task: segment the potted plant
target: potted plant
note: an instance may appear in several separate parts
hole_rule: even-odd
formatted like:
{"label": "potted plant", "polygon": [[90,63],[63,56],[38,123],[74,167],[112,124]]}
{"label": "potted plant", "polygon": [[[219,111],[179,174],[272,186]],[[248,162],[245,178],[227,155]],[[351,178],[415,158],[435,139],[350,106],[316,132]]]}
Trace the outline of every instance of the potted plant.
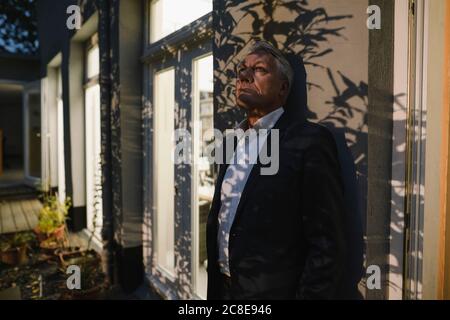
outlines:
{"label": "potted plant", "polygon": [[66,223],[69,207],[70,209],[71,203],[70,197],[61,202],[56,195],[48,194],[44,194],[43,199],[43,206],[39,214],[38,224],[34,230],[40,243],[41,249],[53,250],[64,244],[66,237]]}
{"label": "potted plant", "polygon": [[95,250],[87,250],[85,251],[77,251],[61,253],[59,255],[61,266],[61,272],[65,273],[69,265],[77,265],[80,269],[80,282],[81,288],[79,289],[66,290],[63,296],[64,298],[80,300],[87,300],[96,299],[102,291],[104,287],[104,275],[101,269],[101,257]]}
{"label": "potted plant", "polygon": [[28,263],[27,249],[29,248],[29,243],[35,239],[34,235],[30,232],[20,232],[13,235],[2,235],[0,242],[0,250],[1,262],[6,264],[15,266],[19,265],[23,265]]}
{"label": "potted plant", "polygon": [[102,200],[101,195],[101,189],[100,162],[98,162],[99,169],[96,172],[94,187],[94,213],[92,221],[92,225],[90,229],[91,233],[87,243],[87,248],[83,249],[79,248],[66,247],[58,252],[62,272],[65,273],[69,265],[76,265],[80,267],[81,277],[81,289],[77,289],[67,290],[63,297],[67,299],[96,299],[99,295],[106,287],[105,276],[102,269],[102,260],[100,254],[91,249],[92,240],[95,234],[97,217],[101,212],[100,205]]}

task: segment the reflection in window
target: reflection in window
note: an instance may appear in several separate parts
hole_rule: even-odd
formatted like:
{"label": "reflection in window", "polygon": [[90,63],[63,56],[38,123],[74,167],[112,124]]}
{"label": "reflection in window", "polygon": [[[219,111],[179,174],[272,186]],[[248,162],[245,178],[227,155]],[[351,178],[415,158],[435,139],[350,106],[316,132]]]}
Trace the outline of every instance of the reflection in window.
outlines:
{"label": "reflection in window", "polygon": [[[194,233],[193,242],[194,250],[195,286],[197,295],[202,298],[206,298],[206,293],[207,275],[206,270],[207,264],[206,241],[206,228],[207,216],[212,202],[214,191],[214,165],[209,163],[206,153],[206,146],[213,141],[213,63],[213,58],[211,54],[207,56],[193,61],[193,69],[194,81],[193,86],[194,90],[193,97],[193,119],[194,121],[193,140],[194,163],[193,168],[193,213]],[[195,123],[199,124],[197,127]]]}
{"label": "reflection in window", "polygon": [[212,0],[152,0],[150,7],[150,42],[154,42],[164,37],[190,23],[204,15],[212,11]]}
{"label": "reflection in window", "polygon": [[174,172],[174,164],[172,158],[173,148],[174,142],[172,138],[175,124],[175,84],[174,86],[175,76],[174,69],[172,68],[156,73],[154,81],[154,112],[153,116],[154,134],[154,153],[153,162],[154,184],[154,199],[156,215],[156,254],[158,267],[170,276],[175,276],[174,239],[174,199],[175,195]]}

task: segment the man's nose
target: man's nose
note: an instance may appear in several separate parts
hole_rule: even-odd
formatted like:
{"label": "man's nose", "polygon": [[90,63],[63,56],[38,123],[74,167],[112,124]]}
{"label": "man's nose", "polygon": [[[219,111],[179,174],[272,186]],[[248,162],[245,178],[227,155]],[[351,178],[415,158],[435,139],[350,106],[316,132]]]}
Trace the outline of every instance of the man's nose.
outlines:
{"label": "man's nose", "polygon": [[247,82],[252,83],[253,81],[253,74],[251,70],[251,68],[245,68],[247,69],[240,71],[238,77],[239,81],[243,82]]}

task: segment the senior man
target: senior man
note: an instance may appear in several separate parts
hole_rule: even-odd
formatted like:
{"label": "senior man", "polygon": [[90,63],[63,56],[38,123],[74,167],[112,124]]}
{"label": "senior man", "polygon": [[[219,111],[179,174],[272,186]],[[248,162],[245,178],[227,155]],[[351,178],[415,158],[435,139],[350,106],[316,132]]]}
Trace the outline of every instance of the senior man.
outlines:
{"label": "senior man", "polygon": [[[327,299],[338,298],[337,293],[344,270],[345,250],[343,229],[344,205],[343,188],[336,146],[332,136],[324,127],[304,120],[286,107],[286,102],[293,84],[294,75],[291,66],[281,52],[267,42],[257,41],[250,49],[242,62],[238,66],[236,78],[236,105],[246,111],[246,119],[239,125],[240,129],[269,130],[269,136],[278,129],[277,148],[272,148],[278,161],[278,171],[269,175],[261,174],[262,161],[249,162],[249,152],[262,150],[258,143],[255,147],[250,139],[243,137],[238,141],[233,158],[238,161],[228,161],[220,167],[213,200],[207,224],[208,280],[208,299],[224,300],[235,299]],[[262,142],[270,147],[272,139],[268,138]]]}

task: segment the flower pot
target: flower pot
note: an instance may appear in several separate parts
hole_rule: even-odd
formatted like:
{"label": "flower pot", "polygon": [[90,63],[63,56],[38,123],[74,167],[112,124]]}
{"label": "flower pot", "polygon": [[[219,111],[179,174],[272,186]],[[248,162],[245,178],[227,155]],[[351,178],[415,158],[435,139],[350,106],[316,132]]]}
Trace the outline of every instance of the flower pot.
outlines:
{"label": "flower pot", "polygon": [[14,266],[21,265],[28,263],[27,250],[27,245],[22,245],[24,246],[11,248],[4,251],[0,252],[1,257],[1,261],[6,264]]}
{"label": "flower pot", "polygon": [[81,269],[81,289],[68,290],[65,295],[64,299],[85,300],[93,300],[98,298],[104,288],[104,275],[101,269],[101,258],[99,254],[93,250],[84,251],[76,250],[74,251],[59,252],[60,263],[62,271],[67,270],[67,267],[71,265],[78,265]]}
{"label": "flower pot", "polygon": [[65,236],[65,226],[64,224],[59,227],[55,229],[52,233],[45,233],[40,231],[38,227],[34,228],[34,231],[36,235],[39,242],[42,242],[50,238],[52,238],[57,241],[61,241],[64,240]]}

